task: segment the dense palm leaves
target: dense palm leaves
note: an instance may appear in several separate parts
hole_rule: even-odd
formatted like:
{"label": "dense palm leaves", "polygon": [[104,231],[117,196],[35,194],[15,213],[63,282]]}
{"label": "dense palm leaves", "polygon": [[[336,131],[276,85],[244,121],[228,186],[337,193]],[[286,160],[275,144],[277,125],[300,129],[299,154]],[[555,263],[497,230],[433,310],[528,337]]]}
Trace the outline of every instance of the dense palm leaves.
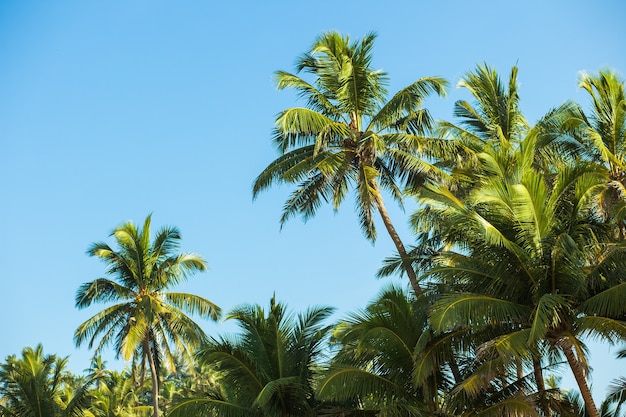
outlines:
{"label": "dense palm leaves", "polygon": [[185,312],[199,315],[204,318],[217,319],[221,310],[216,305],[204,298],[191,294],[167,291],[186,278],[189,273],[206,270],[205,261],[196,254],[176,253],[179,246],[180,234],[176,228],[164,228],[157,233],[154,240],[150,242],[150,229],[151,217],[147,216],[142,229],[138,229],[133,223],[126,223],[116,228],[112,234],[118,246],[116,251],[105,243],[95,243],[88,249],[88,254],[102,259],[107,265],[107,274],[113,278],[100,278],[82,285],[76,293],[76,307],[84,308],[96,303],[116,303],[93,316],[78,327],[75,333],[75,341],[78,346],[86,342],[90,348],[98,341],[96,354],[111,343],[116,353],[126,361],[132,358],[144,367],[147,362],[152,377],[154,416],[158,417],[158,374],[164,360],[172,364],[173,356],[172,346],[181,354],[189,356],[206,338],[202,328],[188,317]]}
{"label": "dense palm leaves", "polygon": [[287,313],[283,304],[276,303],[273,297],[267,312],[257,305],[247,305],[234,309],[227,318],[238,322],[242,333],[235,337],[224,337],[219,340],[213,338],[199,350],[198,359],[212,369],[224,390],[220,392],[208,392],[204,396],[187,399],[172,409],[171,416],[182,416],[194,412],[207,412],[222,416],[313,416],[316,403],[313,386],[314,369],[323,358],[322,354],[328,328],[322,323],[332,313],[332,309],[326,307],[312,308],[296,317]]}
{"label": "dense palm leaves", "polygon": [[67,358],[61,358],[54,355],[44,355],[42,345],[33,348],[27,347],[23,350],[21,359],[15,356],[7,357],[6,362],[0,365],[0,416],[7,417],[80,417],[89,404],[90,399],[88,391],[89,382],[75,385],[72,380],[66,372]]}
{"label": "dense palm leaves", "polygon": [[333,31],[319,37],[309,51],[298,60],[297,71],[311,74],[315,80],[311,83],[297,75],[281,71],[275,73],[278,89],[293,88],[306,101],[307,107],[288,109],[278,114],[273,142],[282,154],[258,176],[253,187],[254,196],[275,183],[288,183],[297,185],[284,207],[281,224],[296,214],[301,214],[305,220],[314,215],[323,202],[332,202],[334,209],[338,208],[345,198],[350,187],[354,187],[357,210],[362,228],[367,238],[373,241],[376,237],[373,214],[377,210],[394,243],[415,291],[421,292],[415,274],[406,257],[406,250],[391,221],[383,202],[382,192],[387,191],[396,201],[401,202],[403,185],[421,183],[427,176],[442,176],[442,170],[417,156],[428,148],[423,134],[432,127],[432,120],[427,110],[422,107],[424,99],[433,92],[443,96],[446,82],[438,77],[422,78],[403,89],[387,100],[386,73],[371,69],[372,49],[375,35],[371,33],[356,43]]}
{"label": "dense palm leaves", "polygon": [[[469,179],[484,172],[478,163],[489,155],[484,152],[491,150],[494,157],[505,155],[521,142],[529,128],[528,123],[520,111],[517,78],[518,67],[513,67],[506,87],[497,72],[486,65],[476,67],[475,71],[467,73],[457,85],[467,89],[475,99],[475,103],[470,103],[464,100],[456,101],[454,108],[454,115],[459,119],[459,123],[440,122],[440,130],[443,135],[457,144],[457,148],[463,156],[469,156],[466,160],[457,158],[452,161],[452,169],[470,176],[467,178],[457,175],[457,179]],[[450,155],[441,155],[444,159]]]}
{"label": "dense palm leaves", "polygon": [[[413,377],[416,356],[415,352],[419,339],[428,329],[424,305],[419,305],[417,301],[397,288],[391,287],[384,290],[365,310],[352,314],[337,327],[334,336],[339,348],[324,379],[320,382],[319,395],[323,398],[346,402],[357,400],[360,408],[377,412],[382,416],[395,416],[418,415],[423,412],[436,411],[438,407],[437,395],[438,389],[435,377],[416,385]],[[446,383],[440,380],[442,386]]]}
{"label": "dense palm leaves", "polygon": [[127,371],[122,372],[112,371],[107,373],[100,382],[99,388],[92,391],[93,400],[90,407],[90,411],[94,417],[148,417],[153,408],[148,405],[142,404],[140,394],[144,389],[136,389],[133,385],[133,379]]}
{"label": "dense palm leaves", "polygon": [[[545,179],[528,169],[519,183],[497,183],[477,189],[470,197],[477,197],[461,205],[443,190],[431,190],[432,194],[424,196],[424,203],[441,205],[446,212],[447,239],[454,239],[464,252],[442,252],[436,266],[428,272],[457,291],[444,296],[433,306],[431,322],[436,331],[448,331],[462,326],[478,328],[499,323],[505,333],[488,342],[504,359],[532,358],[533,353],[557,347],[563,351],[578,378],[585,365],[584,350],[577,336],[584,332],[597,332],[601,335],[624,334],[619,323],[603,321],[601,326],[611,326],[611,331],[586,320],[584,302],[601,288],[594,288],[593,270],[603,265],[593,264],[597,257],[608,258],[594,239],[603,234],[592,219],[582,219],[581,214],[572,211],[584,205],[582,201],[597,182],[585,183],[584,173],[563,172],[551,190],[547,190]],[[577,200],[565,198],[564,194],[571,194],[580,193]],[[609,277],[606,286],[615,285],[617,276]],[[579,380],[582,390],[588,390],[584,378]],[[485,205],[485,197],[489,197],[489,204]]]}
{"label": "dense palm leaves", "polygon": [[[474,100],[454,103],[455,122],[433,122],[422,101],[431,94],[444,94],[445,81],[435,77],[420,79],[388,98],[386,73],[371,68],[374,33],[356,42],[334,32],[322,34],[296,64],[296,73],[276,72],[277,88],[295,90],[306,106],[282,111],[275,120],[274,142],[280,154],[254,181],[253,196],[281,182],[296,186],[284,207],[280,225],[297,214],[310,219],[325,202],[337,209],[352,190],[364,236],[376,240],[375,213],[379,214],[398,251],[381,270],[383,274],[407,273],[413,292],[389,286],[364,309],[348,315],[332,328],[324,323],[333,309],[319,306],[296,316],[272,298],[268,311],[257,305],[242,305],[227,316],[238,323],[242,332],[230,337],[208,338],[187,313],[216,320],[220,309],[202,297],[169,291],[189,274],[206,268],[198,255],[177,253],[181,236],[175,228],[162,228],[151,241],[149,216],[141,229],[128,222],[112,232],[117,248],[96,242],[87,253],[106,262],[108,276],[81,285],[76,296],[76,306],[83,309],[99,302],[112,304],[77,328],[74,342],[96,348],[96,355],[107,346],[132,364],[130,370],[111,372],[96,356],[84,379],[64,371],[67,360],[43,355],[41,347],[25,349],[21,358],[10,356],[0,367],[0,417],[126,417],[154,415],[253,416],[385,417],[426,416],[620,416],[626,403],[626,380],[616,378],[600,408],[591,395],[587,339],[617,344],[626,341],[626,133],[626,105],[623,80],[612,70],[580,75],[580,86],[592,100],[589,114],[573,101],[553,108],[532,127],[521,113],[516,66],[505,81],[486,63],[465,74],[459,84]],[[405,196],[418,197],[418,211],[411,217],[417,245],[407,254],[383,204],[383,193],[401,204]],[[562,391],[554,374],[568,364],[581,393]]]}
{"label": "dense palm leaves", "polygon": [[564,130],[582,143],[586,152],[585,156],[604,167],[608,174],[607,188],[599,196],[598,206],[605,219],[614,218],[617,222],[620,239],[626,237],[626,98],[624,94],[624,82],[614,71],[604,70],[595,75],[583,73],[580,78],[579,86],[587,92],[591,100],[591,113],[588,117],[579,106],[572,106],[572,110],[568,113],[569,119],[564,126]]}
{"label": "dense palm leaves", "polygon": [[[541,358],[562,354],[571,367],[590,415],[599,415],[586,380],[586,352],[580,336],[602,337],[612,343],[626,339],[626,327],[621,320],[626,313],[621,297],[625,283],[619,272],[626,267],[623,244],[613,241],[609,226],[598,215],[598,208],[593,204],[607,177],[603,167],[577,160],[576,165],[560,165],[557,172],[545,171],[546,164],[537,164],[538,140],[545,125],[540,123],[514,146],[486,146],[480,152],[483,174],[468,194],[459,198],[444,185],[434,185],[422,192],[423,216],[416,216],[425,233],[437,233],[437,239],[455,250],[443,250],[427,274],[453,290],[433,305],[431,323],[436,332],[445,332],[464,327],[468,329],[494,328],[494,323],[500,323],[500,333],[485,341],[481,349],[486,354],[516,365],[521,372],[525,366],[535,367],[535,382],[540,390],[544,383],[540,379]],[[462,387],[469,392],[479,391],[475,384],[485,377],[466,381]],[[435,229],[425,220],[438,219]],[[541,400],[548,401],[543,392]]]}

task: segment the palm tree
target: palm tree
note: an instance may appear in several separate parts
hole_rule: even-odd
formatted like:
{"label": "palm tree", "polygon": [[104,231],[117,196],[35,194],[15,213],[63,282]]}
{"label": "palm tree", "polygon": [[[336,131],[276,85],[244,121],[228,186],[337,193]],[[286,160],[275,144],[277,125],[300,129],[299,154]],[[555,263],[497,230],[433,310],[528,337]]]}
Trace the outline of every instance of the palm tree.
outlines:
{"label": "palm tree", "polygon": [[0,365],[0,397],[2,401],[0,405],[0,415],[4,417],[75,417],[82,416],[90,401],[89,388],[91,380],[74,387],[71,375],[66,370],[68,358],[61,358],[55,355],[44,355],[42,345],[38,345],[34,348],[28,347],[23,348],[21,359],[13,355],[6,358],[6,362]]}
{"label": "palm tree", "polygon": [[172,346],[181,354],[189,356],[194,349],[206,340],[206,335],[199,325],[184,313],[197,314],[204,318],[217,320],[221,310],[210,301],[197,295],[166,291],[188,277],[189,273],[206,270],[206,263],[200,256],[190,253],[176,253],[181,237],[177,228],[166,227],[158,231],[151,244],[150,239],[151,216],[147,216],[142,229],[138,229],[131,221],[115,228],[112,234],[118,246],[116,251],[104,242],[93,243],[86,253],[103,260],[107,265],[107,275],[113,278],[99,278],[81,285],[76,294],[76,307],[82,309],[97,303],[117,302],[89,318],[76,329],[74,339],[77,346],[87,342],[90,349],[99,340],[95,353],[96,356],[105,346],[112,344],[117,356],[127,361],[132,358],[149,367],[152,380],[152,397],[154,417],[158,416],[159,370],[164,360],[172,363]]}
{"label": "palm tree", "polygon": [[[444,181],[429,181],[436,184],[443,183],[460,198],[466,195],[486,178],[510,175],[515,167],[514,154],[530,133],[534,138],[533,149],[539,149],[533,156],[535,165],[545,165],[547,161],[554,163],[573,153],[572,144],[563,140],[562,135],[555,134],[555,126],[561,122],[567,106],[548,113],[532,130],[520,109],[520,97],[517,78],[519,69],[514,66],[510,72],[508,80],[504,80],[494,68],[484,64],[468,72],[458,81],[458,86],[467,90],[475,101],[458,100],[454,106],[454,115],[459,122],[438,121],[437,129],[441,140],[431,154],[437,164],[449,174],[441,177]],[[416,237],[417,244],[409,253],[413,266],[418,272],[430,267],[431,261],[445,244],[438,238],[436,211],[420,210],[410,218],[414,230],[420,231]],[[388,276],[402,270],[403,260],[397,257],[389,257],[378,272],[378,276]],[[411,192],[419,194],[420,188]]]}
{"label": "palm tree", "polygon": [[455,174],[449,178],[453,181],[452,188],[471,187],[482,176],[491,174],[495,162],[492,158],[496,159],[500,166],[506,167],[502,160],[507,158],[511,152],[524,138],[529,128],[528,124],[520,109],[520,99],[517,80],[518,68],[513,66],[507,84],[503,81],[495,69],[485,64],[476,67],[476,69],[465,74],[458,83],[458,87],[464,88],[474,97],[474,104],[464,100],[457,101],[454,106],[454,116],[459,119],[458,125],[444,121],[439,122],[439,134],[456,144],[457,153],[439,156],[444,158],[452,156],[452,160],[442,162]]}
{"label": "palm tree", "polygon": [[619,235],[622,239],[626,237],[626,97],[624,91],[624,82],[615,71],[607,70],[602,70],[594,75],[584,72],[580,75],[579,86],[587,92],[591,99],[591,113],[588,118],[580,107],[576,106],[569,112],[569,118],[563,126],[565,131],[571,134],[585,146],[586,155],[606,169],[608,173],[607,187],[604,192],[600,194],[599,205],[601,212],[605,218],[613,217],[617,220]]}
{"label": "palm tree", "polygon": [[100,388],[102,381],[111,375],[111,371],[106,368],[106,360],[105,362],[99,354],[91,358],[90,368],[83,370],[88,373],[88,378],[89,378],[95,381],[96,389]]}
{"label": "palm tree", "polygon": [[253,185],[253,197],[276,183],[296,184],[297,188],[285,203],[280,225],[298,213],[306,220],[315,215],[322,202],[332,202],[335,211],[344,200],[350,187],[354,187],[355,199],[361,227],[366,237],[372,241],[376,239],[373,211],[378,212],[403,262],[403,267],[416,293],[421,291],[415,274],[407,258],[405,248],[391,220],[383,201],[382,192],[386,191],[401,205],[403,185],[421,183],[428,175],[443,175],[443,171],[417,156],[428,151],[428,142],[422,135],[432,127],[431,115],[422,106],[424,100],[430,93],[445,94],[445,80],[437,77],[422,78],[406,87],[387,100],[387,73],[371,69],[372,49],[376,35],[370,32],[360,42],[351,42],[348,37],[335,32],[321,34],[308,53],[300,57],[296,66],[298,72],[311,73],[314,79],[312,84],[297,75],[282,71],[275,72],[278,89],[292,88],[307,102],[307,106],[283,110],[276,119],[273,140],[281,155],[260,173]]}
{"label": "palm tree", "polygon": [[242,333],[234,337],[223,337],[219,340],[211,339],[198,351],[198,360],[200,364],[209,368],[221,388],[197,397],[187,399],[170,408],[170,416],[174,417],[197,413],[207,412],[226,417],[237,416],[312,416],[317,404],[314,394],[313,381],[317,363],[323,359],[323,349],[329,327],[322,324],[334,310],[328,307],[314,307],[296,317],[287,313],[285,305],[277,303],[273,297],[267,312],[257,305],[245,305],[235,308],[225,319],[238,321]]}
{"label": "palm tree", "polygon": [[110,371],[104,378],[101,386],[93,390],[94,399],[91,405],[90,410],[94,417],[129,417],[148,416],[153,409],[152,406],[142,405],[136,391],[133,386],[133,382],[132,378],[128,372]]}
{"label": "palm tree", "polygon": [[351,314],[337,326],[332,335],[338,350],[334,356],[329,370],[320,382],[318,389],[318,397],[342,403],[357,400],[356,408],[386,416],[403,415],[418,415],[422,413],[437,412],[439,404],[438,391],[445,388],[447,382],[442,373],[416,384],[414,376],[418,343],[424,333],[428,331],[428,325],[424,295],[416,299],[395,286],[388,286],[363,310]]}

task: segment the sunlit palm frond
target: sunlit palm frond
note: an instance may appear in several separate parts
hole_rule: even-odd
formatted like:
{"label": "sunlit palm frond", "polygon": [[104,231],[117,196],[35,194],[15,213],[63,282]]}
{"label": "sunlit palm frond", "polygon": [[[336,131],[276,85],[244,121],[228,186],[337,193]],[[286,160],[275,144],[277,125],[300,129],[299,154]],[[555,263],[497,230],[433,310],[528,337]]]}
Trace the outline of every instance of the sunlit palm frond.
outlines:
{"label": "sunlit palm frond", "polygon": [[[407,130],[414,134],[423,134],[422,128],[429,125],[428,116],[422,113],[418,112],[424,99],[428,96],[434,93],[440,96],[445,96],[447,83],[445,79],[438,77],[427,77],[418,80],[399,91],[388,101],[383,106],[370,121],[370,125],[373,129],[384,130],[392,126],[403,130]],[[416,123],[413,123],[413,115],[417,115]],[[369,126],[366,130],[370,130]]]}
{"label": "sunlit palm frond", "polygon": [[364,166],[359,171],[359,179],[357,191],[358,195],[358,212],[361,228],[368,239],[375,241],[376,239],[376,231],[374,225],[373,214],[373,210],[376,206],[379,192],[376,188],[374,184],[375,179],[378,177],[379,173],[374,167]]}
{"label": "sunlit palm frond", "polygon": [[477,294],[450,294],[444,296],[433,305],[431,312],[431,325],[436,332],[441,332],[462,326],[465,327],[506,322],[523,322],[525,317],[528,317],[529,309],[525,306],[500,299]]}
{"label": "sunlit palm frond", "polygon": [[307,105],[312,109],[332,118],[339,118],[343,115],[341,113],[326,95],[300,77],[296,75],[283,71],[276,71],[274,75],[276,85],[279,90],[291,88],[295,89],[298,93],[299,97],[303,98],[307,101]]}
{"label": "sunlit palm frond", "polygon": [[216,321],[221,315],[221,308],[205,298],[194,294],[173,292],[168,292],[163,294],[164,299],[170,304],[181,311],[192,314],[196,314],[202,317],[209,318]]}
{"label": "sunlit palm frond", "polygon": [[329,143],[337,143],[336,138],[344,137],[350,133],[344,123],[336,122],[328,117],[313,110],[306,108],[291,108],[280,113],[275,122],[276,130],[276,134],[274,138],[274,142],[278,150],[282,153],[286,152],[297,147],[315,144],[317,150],[324,150]]}

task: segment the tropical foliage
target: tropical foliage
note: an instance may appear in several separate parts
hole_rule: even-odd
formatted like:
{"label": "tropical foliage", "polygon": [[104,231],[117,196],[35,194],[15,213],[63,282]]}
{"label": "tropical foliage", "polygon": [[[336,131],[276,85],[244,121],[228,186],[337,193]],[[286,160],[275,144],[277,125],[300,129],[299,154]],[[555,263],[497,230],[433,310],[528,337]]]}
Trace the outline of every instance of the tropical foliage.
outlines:
{"label": "tropical foliage", "polygon": [[[93,362],[81,377],[67,370],[67,358],[44,354],[41,344],[0,362],[0,417],[140,417],[155,416],[362,417],[464,416],[623,417],[626,406],[626,378],[611,380],[605,399],[592,396],[589,340],[619,346],[617,358],[626,358],[626,104],[623,80],[613,69],[581,74],[579,84],[590,100],[588,108],[571,100],[552,108],[533,125],[522,113],[517,66],[503,79],[495,68],[482,64],[464,74],[458,84],[472,99],[455,102],[451,120],[434,121],[423,102],[430,94],[444,95],[447,82],[439,77],[424,77],[388,97],[387,74],[373,67],[374,33],[356,41],[335,32],[323,33],[296,63],[296,73],[276,72],[277,88],[295,90],[306,106],[286,109],[276,117],[273,140],[280,154],[254,181],[253,196],[282,182],[296,187],[284,205],[280,225],[297,214],[310,219],[325,202],[337,209],[351,191],[365,238],[376,240],[375,213],[379,215],[397,250],[383,264],[378,275],[408,275],[407,287],[388,285],[364,308],[335,318],[333,307],[312,307],[298,315],[272,297],[268,307],[244,303],[226,315],[239,326],[236,334],[209,337],[187,314],[216,321],[221,309],[201,296],[169,291],[193,273],[206,270],[205,261],[197,254],[179,253],[180,233],[175,227],[164,227],[151,237],[149,215],[140,229],[130,221],[113,230],[114,248],[103,242],[92,244],[87,253],[106,262],[106,276],[81,285],[76,294],[76,308],[109,305],[76,328],[74,343],[95,348]],[[382,197],[401,203],[413,198],[417,208],[408,218],[415,245],[405,246],[390,219]],[[128,364],[124,370],[109,370],[99,355],[108,347]],[[578,390],[564,390],[559,383],[564,372],[575,378]]]}
{"label": "tropical foliage", "polygon": [[235,416],[314,416],[317,402],[313,385],[315,369],[323,362],[324,343],[328,329],[323,322],[334,311],[328,307],[315,307],[296,317],[288,313],[285,306],[272,298],[267,313],[259,305],[245,305],[234,309],[225,319],[237,321],[243,333],[235,337],[223,337],[219,339],[211,339],[197,352],[199,362],[206,365],[217,378],[217,382],[223,389],[219,391],[213,390],[180,402],[171,412],[172,417],[205,413],[228,417]]}
{"label": "tropical foliage", "polygon": [[274,143],[281,154],[255,180],[253,188],[254,197],[275,183],[296,184],[296,189],[284,205],[281,224],[296,214],[301,214],[305,220],[315,215],[322,202],[331,202],[336,210],[343,202],[350,187],[354,186],[354,198],[362,230],[368,239],[375,241],[374,211],[378,211],[386,228],[405,264],[404,269],[416,291],[421,292],[414,272],[408,263],[404,246],[391,220],[383,201],[383,190],[401,204],[403,185],[423,183],[424,178],[442,176],[442,171],[422,157],[422,150],[431,148],[424,136],[434,123],[427,109],[422,107],[424,99],[433,92],[444,96],[446,81],[438,77],[428,77],[419,79],[387,99],[387,74],[371,67],[373,44],[376,36],[372,32],[356,43],[336,32],[328,32],[319,37],[308,52],[299,59],[296,65],[297,71],[312,74],[312,83],[292,72],[276,71],[276,82],[279,89],[294,89],[306,102],[306,106],[287,109],[280,113],[275,121]]}
{"label": "tropical foliage", "polygon": [[4,417],[81,417],[92,399],[88,390],[91,381],[83,382],[74,380],[67,371],[68,358],[62,358],[55,355],[45,355],[41,344],[34,348],[28,347],[24,348],[21,357],[13,356],[7,357],[5,363],[0,364],[0,415]]}
{"label": "tropical foliage", "polygon": [[113,278],[100,278],[82,285],[76,293],[76,308],[86,308],[95,303],[117,302],[91,317],[77,328],[74,336],[77,347],[86,342],[90,348],[99,340],[96,350],[96,355],[111,342],[117,355],[125,360],[133,359],[145,371],[147,362],[152,380],[152,401],[154,408],[154,416],[158,417],[159,373],[164,361],[173,365],[175,352],[188,356],[207,338],[202,328],[184,313],[188,312],[209,319],[218,320],[220,308],[203,297],[192,294],[167,291],[186,278],[189,273],[206,270],[205,261],[198,255],[190,253],[176,253],[181,238],[178,229],[169,227],[159,230],[151,243],[150,234],[151,216],[148,216],[140,230],[131,222],[118,226],[112,233],[119,249],[115,250],[103,242],[94,243],[88,250],[88,254],[102,259],[107,265],[107,274]]}

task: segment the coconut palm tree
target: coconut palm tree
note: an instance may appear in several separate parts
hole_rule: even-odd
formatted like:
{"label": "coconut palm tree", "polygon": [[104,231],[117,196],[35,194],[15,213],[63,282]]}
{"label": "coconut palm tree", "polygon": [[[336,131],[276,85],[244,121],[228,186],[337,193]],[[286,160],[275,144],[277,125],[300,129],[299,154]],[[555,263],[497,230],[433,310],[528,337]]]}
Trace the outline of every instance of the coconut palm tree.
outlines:
{"label": "coconut palm tree", "polygon": [[0,397],[2,401],[0,405],[0,415],[4,417],[80,417],[90,403],[89,387],[93,381],[89,380],[77,386],[73,386],[72,377],[67,370],[68,358],[61,358],[55,355],[44,355],[42,344],[35,347],[25,347],[20,358],[13,355],[7,357],[5,362],[0,365]]}
{"label": "coconut palm tree", "polygon": [[322,324],[334,310],[328,307],[314,307],[296,317],[288,313],[285,306],[272,298],[268,312],[257,305],[245,305],[235,308],[225,320],[236,320],[242,333],[233,337],[224,336],[219,339],[210,339],[198,352],[198,362],[210,369],[221,389],[182,401],[170,409],[170,416],[174,417],[188,415],[192,413],[214,413],[221,416],[262,416],[266,417],[299,416],[312,416],[317,405],[313,385],[317,363],[323,360],[323,349],[329,327]]}
{"label": "coconut palm tree", "polygon": [[[441,139],[431,154],[437,164],[449,174],[441,177],[448,188],[459,197],[465,196],[485,178],[512,175],[516,162],[514,156],[528,135],[533,135],[534,165],[547,168],[580,150],[575,140],[567,140],[557,129],[569,115],[566,110],[572,105],[564,105],[548,113],[532,129],[521,111],[517,66],[511,70],[507,81],[493,68],[484,63],[463,75],[457,85],[469,92],[474,101],[458,100],[453,107],[457,122],[438,121],[437,131]],[[425,209],[413,214],[410,221],[414,229],[420,232],[416,234],[416,244],[409,253],[413,267],[418,273],[429,267],[433,258],[445,244],[439,237],[437,231],[438,220],[436,211]],[[390,256],[378,272],[378,276],[388,276],[402,270],[402,258]],[[431,181],[437,185],[443,181]],[[418,194],[421,188],[412,191]]]}
{"label": "coconut palm tree", "polygon": [[189,357],[194,349],[207,339],[203,329],[184,313],[197,314],[204,318],[217,320],[221,310],[210,301],[197,295],[167,291],[172,287],[187,278],[190,273],[206,270],[206,263],[200,256],[190,253],[177,253],[181,237],[177,227],[165,227],[157,232],[152,243],[150,233],[151,216],[148,216],[140,230],[130,221],[115,228],[111,234],[116,241],[117,249],[111,248],[107,243],[99,242],[91,245],[87,253],[104,261],[107,265],[107,275],[112,278],[99,278],[81,285],[76,294],[76,307],[82,309],[98,303],[114,303],[82,323],[75,331],[74,339],[77,346],[87,343],[90,349],[97,343],[96,356],[105,346],[112,344],[117,356],[127,361],[132,358],[149,367],[152,380],[152,397],[154,417],[158,417],[159,371],[163,363],[172,363],[173,350]]}
{"label": "coconut palm tree", "polygon": [[306,107],[290,108],[281,112],[276,119],[273,140],[281,155],[263,170],[253,183],[253,197],[276,183],[295,184],[297,188],[285,203],[280,221],[281,225],[294,215],[301,215],[306,220],[315,215],[322,202],[332,202],[335,211],[345,199],[350,187],[354,187],[354,196],[361,227],[366,237],[372,241],[377,238],[373,214],[377,211],[403,262],[403,267],[416,293],[421,291],[415,274],[407,258],[405,248],[391,220],[383,200],[383,190],[398,202],[402,202],[403,185],[420,183],[428,176],[445,174],[440,169],[418,156],[429,149],[428,141],[422,135],[432,127],[431,115],[422,105],[425,98],[432,93],[444,95],[446,82],[442,78],[430,77],[419,79],[387,99],[387,74],[371,68],[372,52],[375,34],[371,33],[356,43],[334,31],[320,35],[308,52],[300,57],[296,65],[297,72],[311,73],[313,81],[309,82],[298,75],[282,71],[275,72],[278,89],[294,89],[306,102]]}
{"label": "coconut palm tree", "polygon": [[599,208],[604,218],[613,218],[617,220],[619,235],[622,239],[626,236],[626,97],[624,93],[624,80],[614,71],[606,69],[600,71],[596,74],[580,73],[579,86],[587,92],[591,100],[590,116],[586,115],[582,108],[574,103],[567,113],[568,119],[562,126],[562,130],[572,136],[584,145],[585,156],[591,159],[605,168],[608,174],[607,186],[603,193],[599,193]]}
{"label": "coconut palm tree", "polygon": [[[438,125],[439,134],[456,144],[457,153],[440,155],[440,158],[453,158],[445,163],[454,174],[450,178],[454,184],[449,184],[452,188],[471,187],[483,175],[493,174],[491,168],[494,163],[491,158],[502,159],[507,158],[513,149],[518,146],[527,133],[529,126],[520,109],[520,99],[517,80],[518,68],[513,66],[506,84],[495,69],[483,63],[463,76],[457,85],[467,90],[474,99],[473,103],[459,99],[454,106],[454,115],[458,120],[457,124],[441,120]],[[506,167],[506,164],[500,163],[500,166]]]}
{"label": "coconut palm tree", "polygon": [[434,377],[415,383],[416,348],[423,333],[428,331],[426,300],[423,295],[417,299],[394,286],[388,286],[364,309],[351,314],[338,325],[333,333],[333,338],[336,351],[328,371],[319,383],[318,396],[324,399],[340,402],[348,402],[357,398],[357,408],[384,416],[418,415],[425,413],[438,412],[439,400],[439,391],[451,387],[444,372],[440,372]]}

